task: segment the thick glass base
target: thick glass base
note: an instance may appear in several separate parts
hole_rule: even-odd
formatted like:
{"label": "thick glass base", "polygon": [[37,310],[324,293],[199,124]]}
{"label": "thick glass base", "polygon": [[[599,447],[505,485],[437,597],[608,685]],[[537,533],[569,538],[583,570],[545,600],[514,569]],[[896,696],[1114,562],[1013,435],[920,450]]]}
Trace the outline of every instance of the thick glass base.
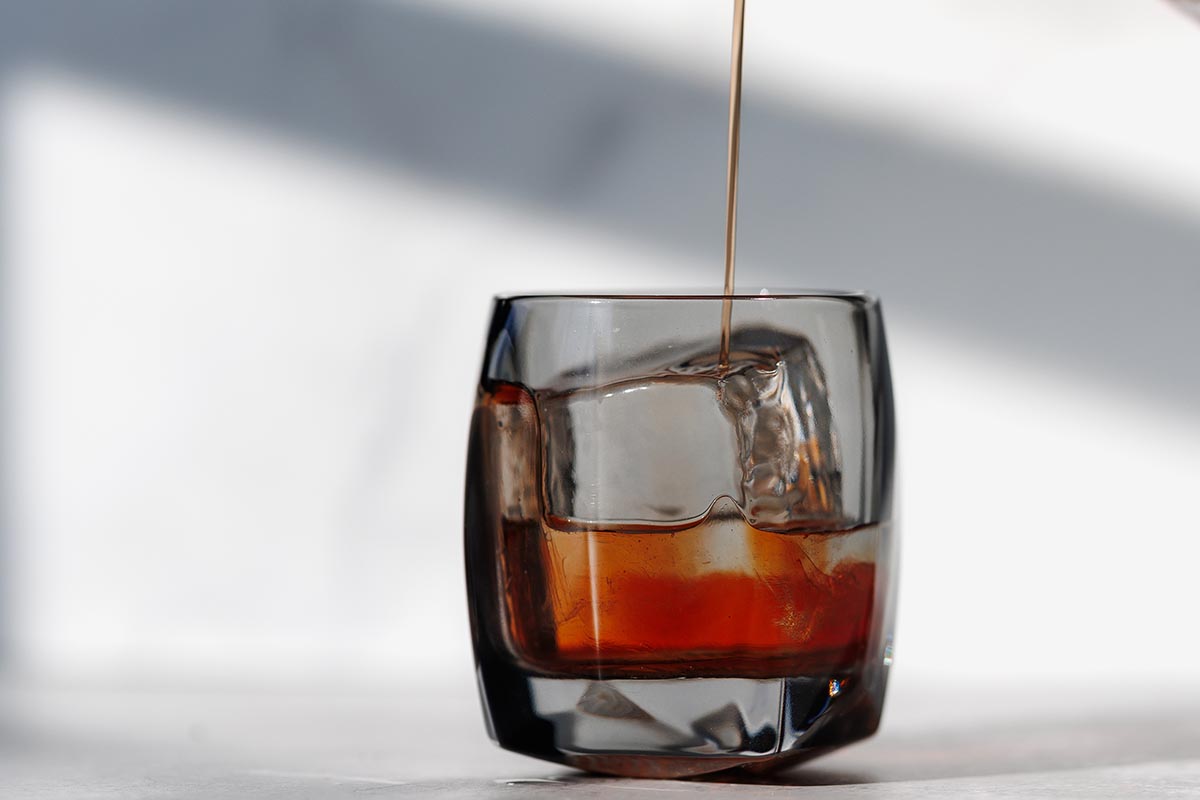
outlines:
{"label": "thick glass base", "polygon": [[595,772],[635,777],[674,778],[693,776],[744,767],[761,772],[796,762],[871,735],[878,726],[883,694],[883,674],[877,672],[873,681],[864,682],[859,675],[849,674],[780,678],[578,679],[529,676],[513,682],[506,691],[483,680],[481,687],[489,710],[489,731],[501,747]]}

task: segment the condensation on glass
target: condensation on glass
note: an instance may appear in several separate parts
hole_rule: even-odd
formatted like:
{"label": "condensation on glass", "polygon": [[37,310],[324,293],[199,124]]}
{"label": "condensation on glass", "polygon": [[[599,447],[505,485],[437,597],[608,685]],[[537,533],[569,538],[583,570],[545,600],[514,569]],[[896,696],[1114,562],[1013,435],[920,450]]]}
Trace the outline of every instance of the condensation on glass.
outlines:
{"label": "condensation on glass", "polygon": [[892,646],[896,545],[891,509],[894,423],[888,362],[879,303],[867,294],[827,293],[734,298],[729,363],[719,357],[722,297],[534,296],[496,300],[472,425],[466,492],[466,560],[477,671],[490,734],[507,749],[595,771],[664,778],[736,768],[771,769],[868,736],[878,727]]}

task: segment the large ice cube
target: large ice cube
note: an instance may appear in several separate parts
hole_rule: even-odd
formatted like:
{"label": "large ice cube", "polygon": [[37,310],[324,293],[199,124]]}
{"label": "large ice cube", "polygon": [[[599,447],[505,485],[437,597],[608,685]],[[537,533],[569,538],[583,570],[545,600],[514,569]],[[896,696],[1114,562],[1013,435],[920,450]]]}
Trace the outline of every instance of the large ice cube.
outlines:
{"label": "large ice cube", "polygon": [[733,354],[728,368],[719,369],[714,355],[702,356],[644,378],[626,379],[597,388],[540,396],[538,402],[544,437],[546,498],[551,515],[576,522],[660,525],[678,525],[697,520],[721,497],[731,497],[749,521],[761,528],[780,530],[829,527],[840,517],[840,472],[824,377],[810,342],[790,336],[783,347],[749,348]]}
{"label": "large ice cube", "polygon": [[540,399],[546,454],[546,494],[551,515],[586,522],[664,523],[679,522],[702,516],[714,499],[731,492],[731,480],[738,458],[736,433],[716,396],[717,382],[708,376],[669,375],[636,380]]}

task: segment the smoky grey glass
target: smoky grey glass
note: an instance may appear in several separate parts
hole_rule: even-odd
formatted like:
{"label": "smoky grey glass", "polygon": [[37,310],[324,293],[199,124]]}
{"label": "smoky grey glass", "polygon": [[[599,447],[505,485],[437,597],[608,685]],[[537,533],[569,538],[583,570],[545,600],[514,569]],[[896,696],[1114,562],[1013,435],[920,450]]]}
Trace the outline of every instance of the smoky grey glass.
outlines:
{"label": "smoky grey glass", "polygon": [[[822,292],[725,297],[601,295],[507,297],[495,300],[471,432],[466,489],[465,546],[472,629],[479,682],[490,735],[506,749],[589,770],[631,776],[678,777],[741,768],[766,771],[869,736],[878,726],[892,653],[896,552],[892,501],[894,422],[892,392],[880,305],[867,294]],[[730,318],[729,347],[722,349],[722,319]]]}

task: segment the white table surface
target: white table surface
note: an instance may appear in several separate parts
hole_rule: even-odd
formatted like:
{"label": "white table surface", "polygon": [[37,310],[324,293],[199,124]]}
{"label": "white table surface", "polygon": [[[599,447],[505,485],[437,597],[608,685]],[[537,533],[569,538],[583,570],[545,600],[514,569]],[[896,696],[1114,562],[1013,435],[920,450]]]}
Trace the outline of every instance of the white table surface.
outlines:
{"label": "white table surface", "polygon": [[1160,686],[1148,673],[1120,686],[1078,688],[1053,686],[959,687],[894,682],[882,731],[869,741],[756,783],[737,783],[728,778],[681,782],[601,779],[500,751],[485,738],[473,688],[464,682],[386,691],[333,692],[157,691],[4,686],[0,728],[0,798],[310,798],[373,797],[516,798],[534,796],[597,797],[647,797],[663,794],[759,797],[793,795],[815,797],[1200,797],[1200,687]]}

